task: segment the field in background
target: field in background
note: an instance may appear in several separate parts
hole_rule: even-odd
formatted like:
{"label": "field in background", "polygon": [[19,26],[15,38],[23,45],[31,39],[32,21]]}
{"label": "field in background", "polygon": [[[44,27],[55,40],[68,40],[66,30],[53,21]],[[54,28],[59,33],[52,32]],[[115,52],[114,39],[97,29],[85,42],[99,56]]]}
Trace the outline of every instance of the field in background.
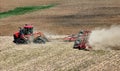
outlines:
{"label": "field in background", "polygon": [[[91,0],[93,1],[87,0],[36,0],[32,1],[22,0],[18,1],[14,0],[11,1],[7,0],[2,0],[0,3],[0,8],[1,12],[6,11],[13,9],[17,7],[26,6],[31,6],[46,5],[54,3],[59,5],[52,8],[35,12],[23,15],[18,16],[14,16],[7,18],[0,19],[0,35],[11,35],[15,32],[17,31],[19,26],[23,26],[25,24],[33,24],[37,31],[41,31],[48,32],[55,34],[67,34],[76,33],[82,29],[93,29],[96,27],[102,27],[118,24],[120,23],[119,17],[120,19],[120,6],[119,8],[120,1],[118,0],[103,0],[105,1],[101,0],[100,1],[96,0]],[[5,30],[2,30],[3,29]]]}
{"label": "field in background", "polygon": [[29,13],[40,10],[48,9],[55,6],[55,4],[50,4],[48,5],[35,6],[31,6],[19,7],[15,8],[15,9],[4,12],[0,12],[0,19],[3,18],[14,16],[18,15],[22,15],[28,13]]}

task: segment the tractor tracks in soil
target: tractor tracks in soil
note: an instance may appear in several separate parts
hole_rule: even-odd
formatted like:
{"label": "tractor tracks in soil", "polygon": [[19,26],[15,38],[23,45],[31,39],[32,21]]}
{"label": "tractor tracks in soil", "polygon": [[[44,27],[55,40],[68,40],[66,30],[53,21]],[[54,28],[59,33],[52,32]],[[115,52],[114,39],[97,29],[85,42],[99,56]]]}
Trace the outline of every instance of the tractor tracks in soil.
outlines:
{"label": "tractor tracks in soil", "polygon": [[[15,53],[17,59],[17,56],[20,56],[21,50],[24,54],[21,56],[24,57],[30,54],[30,52],[35,51],[34,49],[36,49],[40,50],[40,52],[36,52],[40,55],[38,56],[37,54],[37,56],[33,58],[32,56],[28,58],[24,59],[22,59],[19,61],[24,60],[22,62],[18,62],[16,66],[15,64],[16,67],[18,65],[19,66],[23,64],[24,66],[24,64],[28,64],[30,62],[39,59],[37,60],[42,60],[40,59],[42,56],[43,60],[46,59],[44,60],[48,59],[46,57],[50,58],[50,57],[54,56],[55,53],[56,55],[56,52],[60,53],[58,52],[62,49],[59,50],[58,48],[59,51],[55,51],[57,50],[53,48],[53,49],[51,48],[55,46],[46,47],[52,44],[50,43],[48,43],[47,46],[43,44],[44,45],[39,44],[41,45],[37,44],[23,45],[16,45],[12,48],[9,49],[9,50],[5,48],[6,49],[1,52],[1,57],[0,57],[1,59],[3,55],[3,57],[7,55],[8,56],[0,61],[6,63],[7,63],[4,59],[8,60],[10,57],[14,57],[13,53],[14,55]],[[12,69],[11,68],[10,66],[9,68],[10,64],[8,64],[8,69]],[[10,65],[13,66],[14,68],[14,65]],[[56,44],[55,48],[57,46]],[[50,53],[51,54],[48,53],[49,51]],[[1,65],[3,64],[1,63],[0,63]],[[58,45],[60,45],[59,43]],[[53,52],[54,50],[55,52]],[[53,55],[51,55],[52,53]],[[44,56],[45,55],[45,58]],[[49,56],[46,56],[47,55]]]}
{"label": "tractor tracks in soil", "polygon": [[[119,51],[111,50],[93,50],[89,51],[77,50],[72,48],[73,46],[73,42],[68,43],[70,42],[55,41],[49,42],[45,44],[38,44],[20,45],[16,45],[11,42],[12,40],[12,38],[11,37],[7,37],[1,38],[0,41],[1,42],[3,43],[0,46],[2,46],[0,54],[0,70],[3,71],[91,71],[95,70],[94,71],[98,70],[102,71],[102,69],[108,70],[111,71],[115,70],[117,71],[120,69],[119,64],[120,64],[120,60],[119,57],[120,53]],[[2,40],[6,38],[10,40],[9,41],[5,40]],[[10,45],[5,45],[8,44]],[[3,41],[5,42],[2,42]],[[109,70],[110,69],[112,70]]]}
{"label": "tractor tracks in soil", "polygon": [[[40,62],[41,65],[43,62],[48,61],[52,58],[60,54],[62,54],[62,50],[64,49],[59,49],[55,51],[54,48],[50,48],[52,49],[46,50],[46,52],[43,52],[42,55],[39,56],[33,59],[28,60],[27,62],[23,62],[19,64],[19,65],[14,68],[13,66],[13,70],[14,69],[17,67],[19,67],[28,66],[28,67],[34,64],[35,63]],[[54,61],[53,59],[52,61]],[[41,66],[43,66],[42,64]],[[44,57],[44,55],[45,55],[45,56]],[[44,64],[45,64],[46,63],[44,63]]]}
{"label": "tractor tracks in soil", "polygon": [[[51,68],[47,68],[47,71],[52,70],[50,71],[55,70],[57,71],[57,68],[62,68],[68,64],[72,62],[74,62],[74,58],[79,58],[77,59],[81,58],[81,60],[86,59],[81,57],[83,56],[79,56],[77,57],[73,56],[69,57],[65,55],[68,54],[70,54],[71,51],[63,53],[61,53],[65,50],[62,51],[57,51],[56,53],[54,52],[52,53],[51,51],[51,57],[50,55],[46,55],[47,53],[45,54],[46,56],[45,57],[47,58],[45,58],[41,56],[38,57],[34,59],[30,60],[25,63],[21,63],[21,65],[19,65],[20,68],[24,66],[23,65],[27,67],[30,67],[32,64],[32,67],[35,63],[40,62],[40,66],[43,66],[44,67],[44,65],[51,66]],[[44,70],[46,68],[42,69]],[[85,53],[84,55],[86,55]],[[49,51],[48,50],[48,52],[49,52]],[[44,59],[41,59],[42,58]],[[34,62],[34,60],[35,60],[35,61]],[[18,66],[17,65],[17,67],[18,67]]]}
{"label": "tractor tracks in soil", "polygon": [[[85,70],[90,71],[99,71],[97,70],[101,71],[105,70],[106,71],[110,70],[109,71],[114,71],[109,69],[111,68],[110,67],[106,68],[109,70],[106,70],[104,68],[110,65],[114,65],[115,64],[115,67],[116,65],[118,69],[115,71],[118,71],[120,68],[118,64],[116,64],[113,62],[119,62],[120,64],[120,61],[119,56],[120,58],[119,54],[120,54],[118,50],[118,52],[114,51],[110,51],[112,52],[108,52],[110,53],[103,56],[99,57],[95,59],[93,59],[94,63],[95,64],[92,64],[88,67],[82,70],[83,71],[87,71]],[[114,69],[113,66],[112,68]],[[94,62],[94,60],[95,60],[95,61]]]}

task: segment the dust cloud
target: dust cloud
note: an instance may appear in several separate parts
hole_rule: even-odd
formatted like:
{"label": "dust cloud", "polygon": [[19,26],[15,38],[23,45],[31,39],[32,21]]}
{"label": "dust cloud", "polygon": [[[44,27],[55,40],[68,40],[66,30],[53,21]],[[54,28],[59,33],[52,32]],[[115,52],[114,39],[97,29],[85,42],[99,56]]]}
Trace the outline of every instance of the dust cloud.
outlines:
{"label": "dust cloud", "polygon": [[89,37],[89,41],[88,39],[89,44],[94,48],[92,49],[104,49],[108,48],[106,49],[120,50],[120,25],[116,25],[118,26],[112,26],[108,28],[99,28],[98,30],[98,28],[92,31],[92,32]]}

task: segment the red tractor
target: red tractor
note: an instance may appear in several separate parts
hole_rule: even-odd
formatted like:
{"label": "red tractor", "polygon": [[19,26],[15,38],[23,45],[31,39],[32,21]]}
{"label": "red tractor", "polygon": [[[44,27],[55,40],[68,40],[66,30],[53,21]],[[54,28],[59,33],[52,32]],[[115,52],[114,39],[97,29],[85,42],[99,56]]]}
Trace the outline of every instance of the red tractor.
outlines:
{"label": "red tractor", "polygon": [[75,49],[86,50],[91,49],[91,47],[88,42],[88,38],[90,33],[90,31],[80,31],[79,35],[78,33],[78,38],[75,40],[73,48]]}
{"label": "red tractor", "polygon": [[13,42],[17,44],[27,44],[32,42],[35,43],[47,43],[45,42],[49,41],[44,35],[42,32],[39,32],[33,33],[33,26],[31,25],[25,25],[22,30],[22,28],[21,27],[19,31],[13,34],[14,39]]}

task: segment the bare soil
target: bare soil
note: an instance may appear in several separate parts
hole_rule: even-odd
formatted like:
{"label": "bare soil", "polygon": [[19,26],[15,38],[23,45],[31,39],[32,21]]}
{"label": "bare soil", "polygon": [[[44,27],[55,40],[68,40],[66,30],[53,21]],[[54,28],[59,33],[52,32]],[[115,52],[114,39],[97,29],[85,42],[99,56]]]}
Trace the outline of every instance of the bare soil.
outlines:
{"label": "bare soil", "polygon": [[120,1],[118,0],[99,0],[101,1],[95,0],[33,0],[35,1],[21,0],[20,1],[14,0],[11,1],[7,0],[1,0],[0,5],[0,7],[1,11],[5,11],[16,8],[17,7],[21,6],[36,5],[41,5],[54,3],[58,4],[57,6],[50,9],[38,11],[31,13],[23,15],[9,17],[7,18],[0,19],[0,35],[12,35],[13,33],[13,32],[17,31],[19,26],[22,26],[27,23],[29,24],[33,24],[36,29],[36,30],[40,31],[44,31],[49,32],[56,34],[67,34],[76,33],[82,29],[93,29],[96,27],[104,27],[109,26],[114,24],[115,25],[120,23],[120,19],[119,21],[120,15],[120,6],[119,8]]}

